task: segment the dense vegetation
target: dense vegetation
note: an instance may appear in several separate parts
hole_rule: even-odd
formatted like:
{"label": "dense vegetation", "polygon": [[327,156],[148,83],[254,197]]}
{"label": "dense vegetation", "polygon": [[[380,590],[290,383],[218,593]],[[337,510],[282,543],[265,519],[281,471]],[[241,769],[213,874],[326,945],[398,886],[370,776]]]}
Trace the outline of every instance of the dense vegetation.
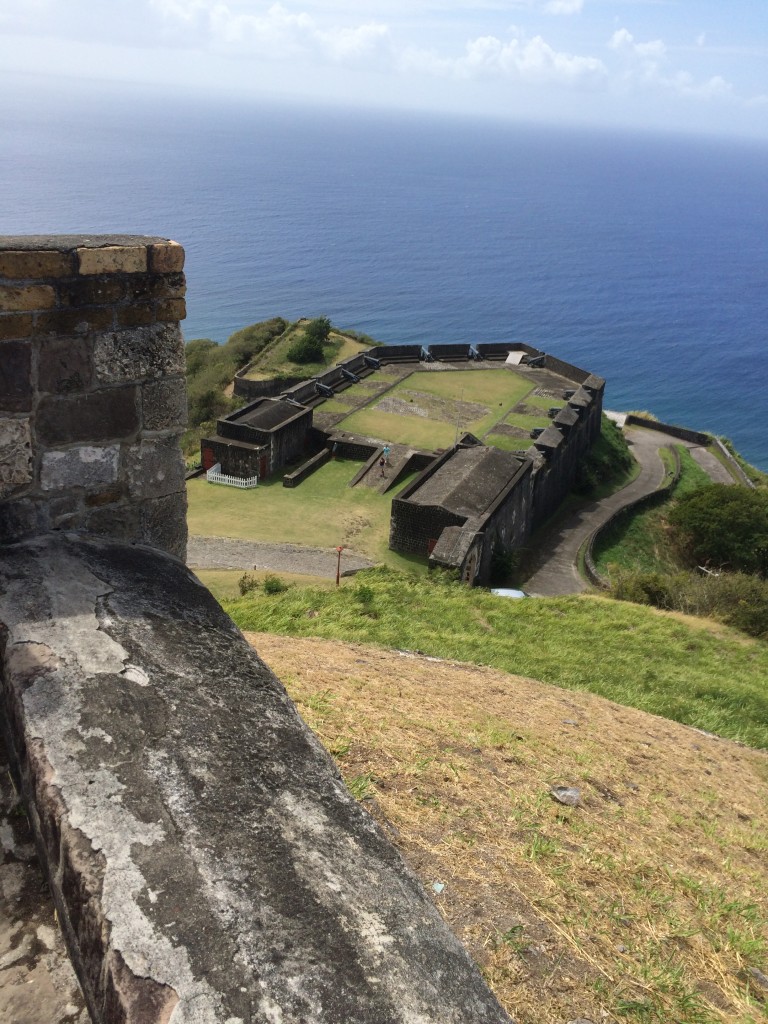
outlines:
{"label": "dense vegetation", "polygon": [[764,683],[768,670],[768,646],[728,633],[720,636],[653,611],[610,600],[576,597],[558,599],[509,601],[479,589],[472,590],[434,573],[424,579],[381,567],[357,574],[355,585],[332,589],[294,585],[278,595],[257,591],[223,604],[241,628],[294,636],[317,636],[420,651],[433,656],[489,665],[571,689],[589,691],[609,699],[761,747],[768,747],[768,694]]}
{"label": "dense vegetation", "polygon": [[764,578],[768,569],[768,490],[752,490],[737,485],[713,484],[683,446],[678,448],[682,473],[668,498],[623,515],[600,538],[594,555],[598,569],[609,578],[611,597],[694,615],[714,618],[758,638],[768,639],[768,581]]}
{"label": "dense vegetation", "polygon": [[681,498],[669,514],[669,522],[674,532],[675,540],[684,556],[697,563],[756,574],[765,577],[768,573],[768,492],[755,490],[740,486],[712,483]]}

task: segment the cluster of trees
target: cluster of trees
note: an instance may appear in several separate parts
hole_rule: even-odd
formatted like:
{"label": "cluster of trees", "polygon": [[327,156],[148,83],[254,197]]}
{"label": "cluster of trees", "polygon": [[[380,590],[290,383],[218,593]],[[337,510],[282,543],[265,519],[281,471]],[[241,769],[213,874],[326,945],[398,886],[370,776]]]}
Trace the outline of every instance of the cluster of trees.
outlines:
{"label": "cluster of trees", "polygon": [[332,326],[330,320],[326,317],[319,317],[312,320],[304,327],[303,331],[288,350],[287,355],[288,360],[299,365],[322,362],[324,361],[323,345],[328,342]]}
{"label": "cluster of trees", "polygon": [[702,486],[679,498],[668,513],[667,523],[680,560],[681,572],[671,573],[625,570],[612,573],[611,592],[617,598],[702,616],[714,617],[753,636],[768,640],[768,489],[714,483]]}
{"label": "cluster of trees", "polygon": [[768,490],[714,483],[698,489],[680,499],[671,511],[668,518],[677,544],[686,559],[700,565],[768,577]]}

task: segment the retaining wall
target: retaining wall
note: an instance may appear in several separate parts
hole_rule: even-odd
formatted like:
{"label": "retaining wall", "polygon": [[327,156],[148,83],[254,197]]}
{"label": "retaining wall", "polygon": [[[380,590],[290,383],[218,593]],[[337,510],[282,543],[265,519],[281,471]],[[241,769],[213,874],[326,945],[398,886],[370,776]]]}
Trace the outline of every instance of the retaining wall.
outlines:
{"label": "retaining wall", "polygon": [[712,440],[710,436],[704,433],[650,419],[630,413],[625,420],[625,425],[635,425],[662,432],[700,446],[708,446]]}

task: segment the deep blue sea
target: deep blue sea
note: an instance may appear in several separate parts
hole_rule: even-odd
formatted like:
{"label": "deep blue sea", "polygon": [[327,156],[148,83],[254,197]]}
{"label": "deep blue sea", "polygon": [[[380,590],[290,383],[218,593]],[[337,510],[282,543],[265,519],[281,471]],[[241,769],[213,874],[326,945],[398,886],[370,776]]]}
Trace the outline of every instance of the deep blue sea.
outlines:
{"label": "deep blue sea", "polygon": [[125,232],[168,235],[187,249],[188,307],[185,336],[224,340],[238,327],[269,316],[328,315],[336,324],[361,329],[384,343],[523,340],[608,378],[607,407],[652,409],[660,418],[730,436],[748,459],[768,471],[768,147],[759,143],[622,134],[421,115],[237,104],[152,95],[150,91],[65,87],[0,98],[0,233]]}

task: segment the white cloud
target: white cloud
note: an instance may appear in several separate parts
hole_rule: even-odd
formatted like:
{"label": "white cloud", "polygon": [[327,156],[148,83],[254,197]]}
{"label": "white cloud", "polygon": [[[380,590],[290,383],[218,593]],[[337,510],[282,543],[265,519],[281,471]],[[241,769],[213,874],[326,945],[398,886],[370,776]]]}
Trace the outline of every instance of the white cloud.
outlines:
{"label": "white cloud", "polygon": [[583,0],[549,0],[544,7],[545,12],[551,14],[557,14],[570,15],[580,13],[584,5]]}
{"label": "white cloud", "polygon": [[682,97],[706,100],[730,98],[735,98],[734,85],[718,74],[699,82],[686,70],[670,70],[666,44],[660,39],[639,43],[627,29],[622,28],[614,32],[608,43],[609,48],[617,52],[625,61],[622,78],[625,83],[635,82],[673,92]]}
{"label": "white cloud", "polygon": [[514,78],[531,83],[554,83],[591,86],[600,84],[608,72],[601,60],[593,57],[581,56],[555,50],[539,35],[529,39],[517,29],[513,29],[510,40],[504,41],[495,36],[482,36],[467,42],[464,54],[455,58],[441,57],[433,51],[410,49],[405,52],[401,60],[401,70],[414,70],[462,79],[487,78]]}
{"label": "white cloud", "polygon": [[216,0],[150,0],[151,6],[178,30],[188,31],[198,45],[209,46],[215,50],[271,58],[282,58],[307,54],[334,62],[358,61],[372,56],[389,42],[389,27],[376,22],[352,25],[336,25],[321,27],[312,15],[304,11],[293,12],[278,2],[264,9],[262,13],[240,13],[227,3]]}

